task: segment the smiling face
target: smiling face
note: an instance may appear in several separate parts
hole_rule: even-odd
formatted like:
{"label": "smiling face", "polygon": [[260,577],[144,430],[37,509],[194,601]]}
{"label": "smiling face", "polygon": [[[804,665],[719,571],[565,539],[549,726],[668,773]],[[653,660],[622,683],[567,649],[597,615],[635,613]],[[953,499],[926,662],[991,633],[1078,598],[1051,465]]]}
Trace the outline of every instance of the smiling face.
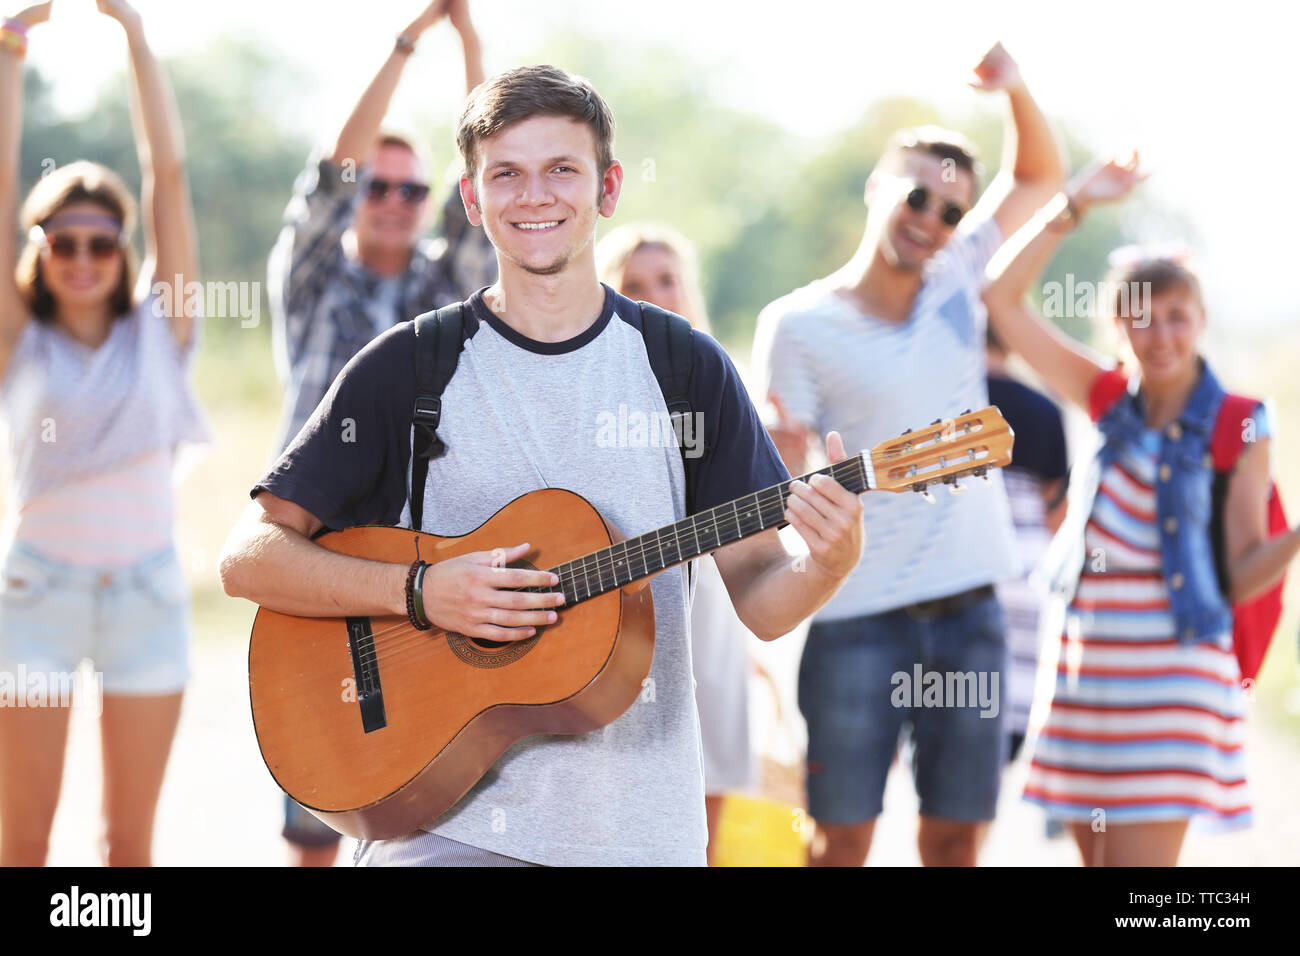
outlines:
{"label": "smiling face", "polygon": [[46,243],[39,252],[40,275],[58,309],[82,311],[108,305],[123,276],[125,257],[120,242],[120,232],[113,231],[106,218],[113,217],[113,212],[95,203],[80,201],[64,205],[47,223]]}
{"label": "smiling face", "polygon": [[595,274],[593,247],[597,217],[613,215],[622,183],[622,167],[616,160],[603,173],[598,167],[594,137],[589,125],[560,116],[538,115],[515,123],[477,144],[476,180],[461,179],[461,189],[470,223],[482,226],[497,252],[503,273],[511,267],[533,275],[555,275],[575,264],[584,264]]}
{"label": "smiling face", "polygon": [[1151,297],[1149,309],[1132,310],[1142,315],[1138,322],[1129,315],[1117,316],[1116,322],[1129,344],[1141,368],[1143,381],[1156,386],[1183,382],[1195,373],[1198,360],[1198,345],[1206,324],[1205,314],[1198,297],[1187,287],[1175,286]]}
{"label": "smiling face", "polygon": [[[405,202],[397,188],[389,188],[381,200],[363,196],[354,217],[353,228],[364,259],[365,251],[404,252],[413,248],[425,225],[425,215],[428,204],[427,196],[417,202]],[[378,148],[370,163],[372,180],[388,182],[391,187],[407,182],[426,184],[425,172],[419,159],[414,152],[400,145],[386,144]]]}
{"label": "smiling face", "polygon": [[[975,178],[964,169],[946,171],[940,157],[921,151],[909,150],[902,153],[897,169],[871,175],[867,188],[867,202],[871,209],[870,227],[878,231],[878,249],[890,265],[905,271],[917,271],[949,241],[956,227],[943,223],[939,209],[950,203],[967,212],[974,203]],[[922,186],[929,194],[927,205],[921,210],[913,210],[906,201],[907,194],[915,186]]]}

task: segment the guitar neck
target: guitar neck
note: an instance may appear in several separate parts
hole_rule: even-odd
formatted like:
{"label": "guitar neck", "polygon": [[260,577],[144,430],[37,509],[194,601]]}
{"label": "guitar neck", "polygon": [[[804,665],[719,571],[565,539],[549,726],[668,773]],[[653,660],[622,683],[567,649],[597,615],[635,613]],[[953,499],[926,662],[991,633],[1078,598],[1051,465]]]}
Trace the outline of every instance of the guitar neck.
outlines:
{"label": "guitar neck", "polygon": [[[548,569],[557,575],[568,606],[598,596],[753,535],[788,524],[784,516],[792,481],[809,479],[816,474],[828,475],[854,494],[873,489],[877,486],[869,452],[864,452],[786,482],[780,483],[688,517],[682,520]],[[535,591],[551,591],[555,588],[529,588]]]}

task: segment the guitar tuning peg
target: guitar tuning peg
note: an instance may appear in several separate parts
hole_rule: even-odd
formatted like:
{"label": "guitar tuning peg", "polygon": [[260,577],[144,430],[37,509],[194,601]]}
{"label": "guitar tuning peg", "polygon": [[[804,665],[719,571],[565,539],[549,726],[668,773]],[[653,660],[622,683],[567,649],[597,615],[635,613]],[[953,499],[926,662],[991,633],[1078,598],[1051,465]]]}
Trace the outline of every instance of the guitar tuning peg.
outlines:
{"label": "guitar tuning peg", "polygon": [[966,408],[961,414],[962,416],[971,414],[972,410],[970,408]]}
{"label": "guitar tuning peg", "polygon": [[967,492],[967,487],[955,482],[949,485],[949,491],[951,495],[959,496]]}
{"label": "guitar tuning peg", "polygon": [[927,489],[920,492],[922,498],[928,503],[933,505],[937,501]]}
{"label": "guitar tuning peg", "polygon": [[930,425],[934,425],[939,424],[942,422],[942,418],[937,418],[931,422]]}

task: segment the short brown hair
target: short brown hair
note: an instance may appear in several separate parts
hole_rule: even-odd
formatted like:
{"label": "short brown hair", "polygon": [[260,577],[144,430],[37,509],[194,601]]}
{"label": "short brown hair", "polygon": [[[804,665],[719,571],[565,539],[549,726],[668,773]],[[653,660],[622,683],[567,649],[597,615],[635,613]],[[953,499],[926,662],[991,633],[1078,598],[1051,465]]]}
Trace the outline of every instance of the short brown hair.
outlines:
{"label": "short brown hair", "polygon": [[982,172],[974,145],[959,133],[936,126],[931,125],[900,130],[891,137],[882,152],[879,164],[887,168],[909,151],[931,155],[941,160],[951,161],[955,167],[969,173],[977,184]]}
{"label": "short brown hair", "polygon": [[1145,296],[1155,297],[1175,289],[1187,292],[1204,308],[1200,282],[1194,272],[1184,264],[1173,259],[1156,256],[1148,258],[1135,258],[1120,265],[1112,267],[1106,277],[1104,289],[1114,291],[1108,302],[1111,319],[1132,318],[1137,309],[1150,308],[1150,303],[1143,300]]}
{"label": "short brown hair", "polygon": [[[99,206],[122,223],[122,237],[129,235],[134,226],[136,215],[136,202],[122,180],[111,170],[99,164],[82,160],[56,169],[40,179],[24,201],[20,216],[21,231],[28,237],[15,269],[15,282],[34,318],[47,323],[54,318],[55,301],[43,279],[40,266],[41,240],[32,236],[33,227],[43,224],[61,209],[73,203],[88,202]],[[125,315],[133,306],[133,287],[138,266],[133,248],[125,244],[122,250],[123,265],[122,274],[111,296],[111,307],[117,316]]]}
{"label": "short brown hair", "polygon": [[473,180],[477,172],[477,148],[482,141],[517,123],[534,116],[545,115],[565,117],[585,124],[592,130],[599,173],[602,177],[612,164],[615,123],[612,110],[586,79],[549,65],[532,65],[517,68],[498,75],[479,85],[470,95],[460,118],[456,139],[464,164],[466,177]]}

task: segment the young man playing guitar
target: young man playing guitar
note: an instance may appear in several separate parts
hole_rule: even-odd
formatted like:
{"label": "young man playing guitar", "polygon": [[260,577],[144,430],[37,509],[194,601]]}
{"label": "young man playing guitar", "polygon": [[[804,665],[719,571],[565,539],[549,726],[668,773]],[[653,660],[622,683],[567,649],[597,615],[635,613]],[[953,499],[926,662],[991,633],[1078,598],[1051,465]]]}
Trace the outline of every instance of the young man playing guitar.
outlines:
{"label": "young man playing guitar", "polygon": [[[598,282],[593,250],[597,217],[614,215],[624,171],[612,154],[614,123],[609,107],[588,83],[553,67],[534,66],[503,73],[473,91],[461,119],[458,140],[466,168],[460,187],[470,223],[483,226],[497,253],[501,279],[465,303],[463,352],[443,396],[437,432],[447,451],[430,461],[422,497],[424,530],[463,536],[520,495],[543,488],[566,488],[584,496],[626,534],[638,534],[683,518],[688,496],[697,512],[789,479],[729,359],[712,338],[695,333],[690,405],[702,416],[707,453],[693,465],[688,490],[680,449],[630,430],[612,444],[600,428],[623,407],[654,420],[666,414],[662,392],[649,366],[638,306]],[[361,843],[359,864],[572,865],[704,865],[706,837],[699,739],[688,648],[688,595],[682,565],[651,579],[655,618],[654,660],[641,694],[622,716],[593,733],[528,737],[509,748],[475,787],[433,824],[402,838]],[[251,492],[254,499],[224,548],[220,572],[227,592],[284,613],[305,616],[406,616],[408,566],[337,555],[310,540],[319,531],[368,524],[409,524],[415,332],[410,322],[382,334],[351,361],[287,451]],[[794,483],[785,517],[810,546],[808,561],[793,563],[772,528],[714,553],[740,619],[763,640],[781,637],[829,599],[858,561],[863,542],[859,498],[827,476]],[[421,589],[425,616],[439,629],[489,641],[521,641],[565,613],[557,579],[550,572],[501,567],[527,555],[536,543],[502,540],[497,548],[429,564]],[[826,451],[832,462],[846,458],[839,434],[829,434]]]}

